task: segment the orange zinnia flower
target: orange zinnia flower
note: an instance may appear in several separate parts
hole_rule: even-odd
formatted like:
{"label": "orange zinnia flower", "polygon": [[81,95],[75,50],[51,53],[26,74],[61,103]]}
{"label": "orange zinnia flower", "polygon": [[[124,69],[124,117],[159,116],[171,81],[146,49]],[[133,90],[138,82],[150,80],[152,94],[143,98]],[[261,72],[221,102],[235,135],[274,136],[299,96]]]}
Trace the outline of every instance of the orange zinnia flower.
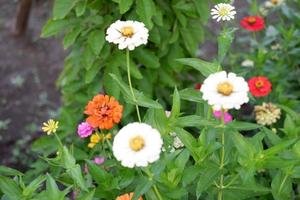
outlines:
{"label": "orange zinnia flower", "polygon": [[119,104],[120,103],[114,99],[116,98],[105,95],[96,95],[93,99],[92,101],[89,101],[85,109],[84,113],[88,115],[89,115],[86,121],[88,123],[94,128],[106,129],[107,130],[111,129],[114,125],[120,122],[122,115],[123,110],[123,106]]}
{"label": "orange zinnia flower", "polygon": [[[129,194],[125,194],[117,197],[116,200],[131,200],[134,194],[133,192]],[[143,198],[141,197],[137,200],[143,200]]]}

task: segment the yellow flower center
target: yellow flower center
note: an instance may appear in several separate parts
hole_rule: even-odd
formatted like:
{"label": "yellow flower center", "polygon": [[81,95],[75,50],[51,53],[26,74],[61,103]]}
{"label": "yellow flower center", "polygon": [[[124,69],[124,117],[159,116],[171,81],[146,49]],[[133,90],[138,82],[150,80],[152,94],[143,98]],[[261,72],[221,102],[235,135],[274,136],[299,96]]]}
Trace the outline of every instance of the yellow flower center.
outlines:
{"label": "yellow flower center", "polygon": [[134,33],[134,31],[133,27],[129,26],[126,26],[121,29],[121,34],[125,37],[132,37]]}
{"label": "yellow flower center", "polygon": [[271,0],[271,2],[273,5],[277,5],[278,4],[278,0]]}
{"label": "yellow flower center", "polygon": [[136,152],[140,151],[145,145],[145,141],[143,137],[139,136],[134,136],[136,137],[131,138],[129,142],[129,145],[132,150]]}
{"label": "yellow flower center", "polygon": [[229,10],[225,7],[220,7],[219,10],[219,15],[223,17],[228,15],[229,14]]}
{"label": "yellow flower center", "polygon": [[227,82],[221,82],[223,83],[219,83],[217,86],[217,89],[218,93],[219,93],[225,96],[229,96],[233,91],[233,85],[231,83]]}
{"label": "yellow flower center", "polygon": [[253,24],[256,22],[256,18],[254,17],[248,17],[248,23]]}
{"label": "yellow flower center", "polygon": [[264,82],[259,80],[260,81],[257,81],[255,82],[255,86],[258,88],[260,88],[264,86]]}

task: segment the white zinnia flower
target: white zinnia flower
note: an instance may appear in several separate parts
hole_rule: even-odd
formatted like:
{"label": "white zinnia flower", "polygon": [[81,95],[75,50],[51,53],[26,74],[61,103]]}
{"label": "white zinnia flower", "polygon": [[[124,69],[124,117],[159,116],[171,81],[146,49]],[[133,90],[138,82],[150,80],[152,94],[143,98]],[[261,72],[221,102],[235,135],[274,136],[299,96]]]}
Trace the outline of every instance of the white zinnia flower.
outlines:
{"label": "white zinnia flower", "polygon": [[208,104],[214,106],[214,110],[229,109],[234,108],[239,109],[241,105],[249,101],[248,94],[249,88],[247,82],[241,77],[237,77],[236,74],[232,73],[227,74],[224,70],[223,72],[218,72],[210,75],[209,77],[205,79],[203,84],[200,90],[203,94],[203,99],[208,101]]}
{"label": "white zinnia flower", "polygon": [[232,19],[234,19],[236,13],[235,8],[235,7],[229,4],[223,3],[222,3],[215,5],[211,10],[211,14],[213,19],[217,19],[217,22],[221,21],[220,20],[224,21],[228,21]]}
{"label": "white zinnia flower", "polygon": [[269,0],[265,2],[265,6],[266,8],[270,8],[279,6],[284,3],[285,0]]}
{"label": "white zinnia flower", "polygon": [[160,133],[149,125],[144,123],[130,123],[121,129],[115,137],[113,144],[113,153],[117,160],[121,161],[121,165],[131,168],[135,167],[146,167],[149,163],[153,163],[159,159],[161,150],[163,143]]}
{"label": "white zinnia flower", "polygon": [[129,50],[133,50],[137,47],[143,44],[147,44],[147,41],[149,36],[149,32],[148,30],[143,23],[136,21],[121,21],[119,20],[114,23],[110,25],[106,32],[107,36],[106,35],[106,40],[111,43],[118,44],[118,47],[120,50],[128,48]]}

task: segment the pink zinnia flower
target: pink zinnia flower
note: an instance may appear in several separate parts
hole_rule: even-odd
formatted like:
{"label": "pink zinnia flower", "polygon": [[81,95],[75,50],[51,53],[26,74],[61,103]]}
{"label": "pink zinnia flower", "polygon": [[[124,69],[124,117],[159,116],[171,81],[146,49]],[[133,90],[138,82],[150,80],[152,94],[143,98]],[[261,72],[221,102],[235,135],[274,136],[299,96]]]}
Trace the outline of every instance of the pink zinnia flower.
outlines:
{"label": "pink zinnia flower", "polygon": [[103,157],[95,157],[94,159],[94,163],[98,164],[99,165],[103,164],[105,162],[105,158]]}
{"label": "pink zinnia flower", "polygon": [[[224,112],[224,123],[226,124],[232,121],[233,119],[232,114],[231,116],[228,112]],[[213,114],[216,119],[221,119],[222,117],[222,111],[214,111]]]}
{"label": "pink zinnia flower", "polygon": [[78,125],[78,127],[77,131],[78,135],[82,138],[85,138],[91,135],[94,129],[90,124],[86,122],[82,122],[82,123]]}

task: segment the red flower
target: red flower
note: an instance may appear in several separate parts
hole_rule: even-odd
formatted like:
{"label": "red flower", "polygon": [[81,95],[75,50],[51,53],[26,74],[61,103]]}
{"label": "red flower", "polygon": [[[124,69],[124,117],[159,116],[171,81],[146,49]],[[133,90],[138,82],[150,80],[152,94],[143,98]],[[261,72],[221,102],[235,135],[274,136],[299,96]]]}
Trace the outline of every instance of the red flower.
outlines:
{"label": "red flower", "polygon": [[195,83],[194,89],[196,90],[200,90],[202,86],[202,84],[201,83],[197,83],[196,85]]}
{"label": "red flower", "polygon": [[247,30],[253,32],[259,31],[265,28],[265,23],[263,18],[259,16],[247,16],[249,17],[244,17],[242,21],[240,23],[241,26]]}
{"label": "red flower", "polygon": [[272,90],[272,85],[270,81],[269,81],[267,77],[264,77],[260,76],[258,77],[253,77],[248,81],[248,85],[250,89],[251,94],[256,97],[260,97],[267,96]]}

